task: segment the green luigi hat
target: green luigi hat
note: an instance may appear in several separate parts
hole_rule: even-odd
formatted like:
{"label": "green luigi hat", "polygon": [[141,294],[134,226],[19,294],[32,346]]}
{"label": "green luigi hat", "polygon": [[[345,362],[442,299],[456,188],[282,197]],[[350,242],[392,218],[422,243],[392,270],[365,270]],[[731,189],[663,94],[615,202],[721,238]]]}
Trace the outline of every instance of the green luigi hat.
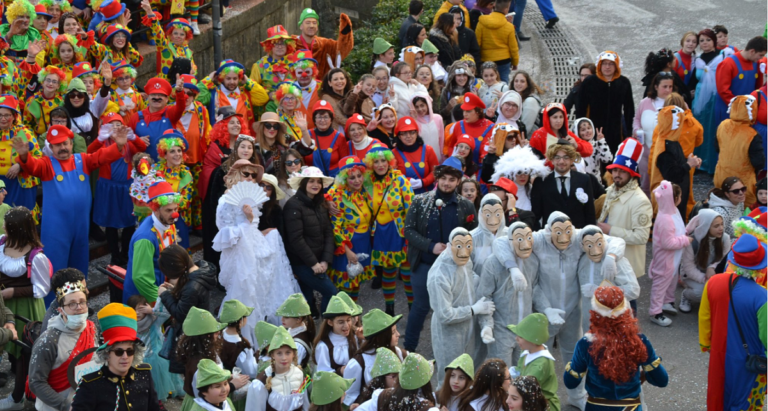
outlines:
{"label": "green luigi hat", "polygon": [[307,8],[303,10],[302,10],[298,24],[300,26],[306,18],[313,18],[319,21],[319,16],[316,11],[311,8]]}
{"label": "green luigi hat", "polygon": [[449,365],[444,368],[447,373],[449,369],[459,369],[465,373],[470,379],[474,379],[474,372],[475,374],[474,364],[472,358],[468,354],[464,353],[452,361]]}
{"label": "green luigi hat", "polygon": [[390,49],[395,47],[384,39],[379,37],[378,37],[374,39],[373,50],[373,54],[381,54],[385,53],[385,52]]}
{"label": "green luigi hat", "polygon": [[402,363],[400,359],[392,350],[387,347],[379,347],[376,351],[376,357],[370,372],[371,378],[374,378],[394,373],[400,373],[402,370]]}
{"label": "green luigi hat", "polygon": [[220,322],[226,324],[231,324],[237,322],[244,317],[249,317],[255,308],[246,306],[238,300],[233,299],[225,302],[222,308],[219,319]]}
{"label": "green luigi hat", "polygon": [[182,329],[185,335],[190,336],[196,336],[218,332],[227,327],[227,324],[219,323],[209,311],[200,309],[196,307],[192,307],[184,321]]}
{"label": "green luigi hat", "polygon": [[425,39],[420,47],[424,50],[425,54],[425,55],[430,54],[437,54],[440,52],[439,51],[435,45],[427,39]]}
{"label": "green luigi hat", "polygon": [[301,293],[297,293],[289,296],[277,310],[276,314],[281,317],[289,317],[293,318],[306,316],[311,314],[310,307]]}
{"label": "green luigi hat", "polygon": [[210,359],[203,359],[199,361],[197,368],[197,377],[196,388],[199,388],[226,381],[231,377],[230,371],[224,369]]}
{"label": "green luigi hat", "polygon": [[396,323],[402,318],[402,314],[393,317],[378,309],[373,309],[363,316],[363,334],[366,338],[378,333],[389,328]]}
{"label": "green luigi hat", "polygon": [[259,351],[263,350],[265,348],[270,344],[271,340],[274,336],[275,332],[278,327],[270,323],[264,321],[260,321],[256,324],[254,332]]}
{"label": "green luigi hat", "polygon": [[534,344],[540,345],[545,343],[549,339],[548,324],[547,318],[544,314],[538,313],[533,313],[526,316],[518,325],[508,325],[507,328],[518,336]]}
{"label": "green luigi hat", "polygon": [[313,378],[312,384],[311,403],[318,406],[330,404],[341,399],[344,394],[356,379],[345,379],[333,372],[318,371]]}
{"label": "green luigi hat", "polygon": [[1,180],[0,181],[0,189],[2,189],[6,188],[5,182]]}
{"label": "green luigi hat", "polygon": [[67,86],[66,93],[68,93],[74,90],[83,93],[87,93],[87,90],[85,85],[81,78],[73,78],[68,84]]}
{"label": "green luigi hat", "polygon": [[360,305],[355,303],[353,299],[344,291],[340,291],[335,295],[343,300],[352,310],[352,316],[358,316],[363,313],[363,309]]}
{"label": "green luigi hat", "polygon": [[399,383],[402,388],[408,390],[414,390],[422,387],[430,381],[433,373],[433,361],[428,361],[423,357],[416,353],[409,353],[402,365],[402,369],[399,375]]}
{"label": "green luigi hat", "polygon": [[347,315],[351,316],[353,312],[352,308],[345,303],[343,299],[335,295],[331,297],[325,312],[323,313],[323,317],[328,319],[333,318],[338,316]]}
{"label": "green luigi hat", "polygon": [[269,344],[270,348],[269,353],[283,346],[287,346],[295,350],[298,349],[293,338],[285,328],[281,326],[276,328],[274,335],[271,340]]}

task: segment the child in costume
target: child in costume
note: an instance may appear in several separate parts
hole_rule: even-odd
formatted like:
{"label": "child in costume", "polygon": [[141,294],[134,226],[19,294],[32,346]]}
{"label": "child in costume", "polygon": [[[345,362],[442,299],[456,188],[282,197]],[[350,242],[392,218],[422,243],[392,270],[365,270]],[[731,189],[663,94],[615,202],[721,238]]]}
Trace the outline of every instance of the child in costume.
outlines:
{"label": "child in costume", "polygon": [[308,369],[309,359],[312,352],[313,342],[315,338],[315,324],[312,318],[310,308],[302,293],[297,293],[289,296],[277,310],[276,314],[281,317],[281,323],[293,338],[295,342],[296,356],[296,361],[302,369]]}
{"label": "child in costume", "polygon": [[134,155],[132,159],[132,164],[130,194],[133,205],[133,214],[137,219],[137,223],[141,224],[144,219],[149,216],[152,212],[148,204],[149,200],[148,191],[149,187],[156,182],[162,180],[162,177],[157,176],[157,170],[153,169],[154,162],[149,154],[139,152]]}
{"label": "child in costume", "polygon": [[185,154],[188,149],[189,144],[180,131],[173,129],[164,132],[157,146],[159,160],[153,167],[162,178],[172,186],[174,192],[180,193],[179,211],[180,218],[175,223],[179,239],[179,244],[185,248],[189,248],[189,231],[194,219],[191,203],[196,194],[196,187],[192,183],[192,175],[188,167],[184,163]]}
{"label": "child in costume", "polygon": [[232,371],[234,367],[240,368],[244,374],[255,375],[259,373],[257,362],[252,344],[242,332],[245,325],[254,308],[246,306],[241,302],[234,299],[224,302],[222,307],[219,320],[222,324],[227,324],[227,328],[224,329],[222,333],[223,344],[219,356],[225,369]]}
{"label": "child in costume", "polygon": [[183,396],[183,381],[180,375],[169,372],[169,361],[159,355],[164,343],[165,338],[162,331],[163,325],[171,316],[158,299],[153,309],[142,295],[135,295],[128,300],[128,305],[136,311],[137,321],[137,335],[147,347],[144,356],[144,362],[150,365],[152,378],[159,401],[165,401],[169,398]]}
{"label": "child in costume", "polygon": [[664,315],[662,311],[677,312],[674,306],[675,298],[674,294],[677,284],[677,274],[684,248],[692,241],[692,237],[686,236],[685,225],[677,207],[681,201],[681,196],[676,194],[671,183],[665,180],[653,191],[658,207],[658,212],[653,229],[653,258],[649,268],[648,275],[653,281],[649,311],[651,321],[661,326],[668,326],[673,322]]}
{"label": "child in costume", "polygon": [[277,328],[275,325],[264,321],[260,321],[256,324],[254,332],[258,351],[258,369],[256,375],[264,371],[271,363],[271,358],[268,354],[270,342]]}
{"label": "child in costume", "polygon": [[617,409],[616,403],[629,409],[641,409],[640,393],[643,380],[656,387],[666,387],[669,379],[666,371],[650,342],[641,332],[620,287],[599,287],[595,292],[590,313],[590,330],[577,344],[572,359],[566,365],[563,380],[566,387],[574,388],[580,385],[583,379],[587,381],[585,385],[590,398],[584,411],[604,411]]}
{"label": "child in costume", "polygon": [[439,405],[441,409],[444,407],[450,411],[457,411],[460,399],[469,389],[472,385],[475,374],[473,358],[465,353],[455,359],[445,367],[445,377],[439,390],[435,392],[436,406]]}
{"label": "child in costume", "polygon": [[[66,73],[62,70],[54,66],[48,66],[37,74],[38,81],[43,87],[26,100],[23,119],[25,125],[36,134],[41,134],[47,131],[50,125],[50,112],[55,108],[64,104],[64,100],[62,94],[67,87]],[[24,65],[20,66],[24,71]]]}
{"label": "child in costume", "polygon": [[194,62],[193,58],[192,51],[188,44],[193,39],[193,26],[184,18],[177,17],[173,19],[165,25],[165,31],[161,28],[160,23],[162,16],[152,10],[149,0],[142,0],[141,7],[145,10],[146,14],[142,19],[142,23],[150,28],[150,33],[149,38],[156,43],[157,54],[157,76],[170,81],[176,81],[166,77],[175,58],[185,58],[190,60],[192,67],[190,74],[194,76],[197,74],[197,67]]}
{"label": "child in costume", "polygon": [[197,379],[196,387],[198,391],[198,395],[190,406],[189,411],[235,411],[235,405],[229,397],[230,391],[230,382],[232,375],[230,371],[222,368],[214,361],[207,359],[203,359],[198,363],[196,375]]}
{"label": "child in costume", "polygon": [[394,46],[382,38],[378,37],[374,39],[371,62],[371,70],[372,70],[378,67],[384,67],[389,72],[395,56]]}
{"label": "child in costume", "polygon": [[296,45],[294,39],[290,36],[282,25],[276,25],[267,30],[267,38],[260,43],[262,47],[267,54],[252,65],[250,78],[257,83],[262,85],[267,92],[271,94],[275,92],[279,84],[283,82],[292,82],[295,80],[291,64],[290,56],[294,53]]}
{"label": "child in costume", "polygon": [[[371,381],[363,387],[361,393],[358,387],[357,391],[361,394],[355,399],[350,402],[357,405],[362,404],[371,399],[374,395],[378,396],[383,390],[396,387],[398,383],[398,379],[399,373],[402,368],[402,361],[393,351],[386,347],[380,347],[375,352],[375,359],[371,368],[370,373]],[[344,403],[345,405],[348,401],[352,385],[346,392]]]}
{"label": "child in costume", "polygon": [[[134,67],[138,67],[143,63],[143,58],[139,52],[130,44],[131,32],[128,28],[120,24],[113,24],[108,26],[97,43],[89,31],[87,40],[81,41],[81,46],[88,48],[92,57],[92,61],[102,61],[106,59],[109,61],[118,61],[125,60]],[[109,0],[115,2],[115,0]]]}
{"label": "child in costume", "polygon": [[61,34],[56,39],[50,57],[50,64],[62,69],[66,74],[66,78],[67,82],[72,79],[72,74],[75,64],[86,60],[87,56],[87,49],[77,45],[78,41],[76,37],[68,34]]}
{"label": "child in costume", "polygon": [[139,93],[134,84],[137,74],[135,68],[123,60],[110,63],[115,84],[109,100],[118,105],[119,109],[119,114],[124,118],[130,118],[135,114],[142,110],[146,109],[147,105],[141,93]]}
{"label": "child in costume", "polygon": [[313,388],[311,398],[312,404],[316,411],[328,411],[342,409],[342,400],[346,391],[354,380],[345,379],[334,373],[319,371],[314,375]]}
{"label": "child in costume", "polygon": [[577,135],[581,140],[587,141],[592,145],[593,150],[590,156],[582,158],[586,172],[595,176],[598,181],[602,181],[601,171],[604,166],[610,164],[613,160],[613,156],[601,130],[596,130],[592,122],[589,118],[583,118],[575,119],[573,133]]}
{"label": "child in costume", "polygon": [[[46,59],[49,58],[50,52],[54,44],[54,38],[48,31],[49,22],[52,18],[52,15],[48,13],[46,6],[42,4],[38,4],[34,6],[36,15],[36,18],[32,20],[30,25],[36,29],[37,29],[41,36],[41,39],[46,42],[46,46],[44,48],[44,52],[35,57],[38,59],[38,65],[45,66]],[[4,48],[8,48],[7,44]]]}
{"label": "child in costume", "polygon": [[54,40],[63,33],[59,33],[59,21],[62,14],[63,13],[72,11],[72,5],[67,0],[41,0],[39,4],[44,6],[51,17],[48,23],[47,32],[51,35]]}
{"label": "child in costume", "polygon": [[[269,97],[263,87],[249,78],[245,77],[243,65],[232,60],[224,60],[220,64],[216,72],[212,73],[199,82],[200,94],[197,99],[207,106],[210,113],[217,113],[217,109],[224,106],[230,106],[245,119],[250,129],[256,120],[254,114],[254,109],[265,104],[269,101]],[[212,125],[217,121],[214,116],[210,118]]]}
{"label": "child in costume", "polygon": [[535,376],[552,411],[560,411],[560,403],[557,393],[558,384],[554,366],[555,359],[544,344],[549,338],[547,317],[539,312],[527,315],[518,325],[509,325],[508,329],[517,335],[517,343],[523,350],[517,366],[517,370],[521,376]]}
{"label": "child in costume", "polygon": [[354,355],[357,350],[357,342],[351,328],[350,322],[353,313],[352,309],[339,296],[332,296],[325,312],[320,330],[314,341],[315,349],[313,355],[313,360],[318,371],[332,372],[342,376],[349,361]]}

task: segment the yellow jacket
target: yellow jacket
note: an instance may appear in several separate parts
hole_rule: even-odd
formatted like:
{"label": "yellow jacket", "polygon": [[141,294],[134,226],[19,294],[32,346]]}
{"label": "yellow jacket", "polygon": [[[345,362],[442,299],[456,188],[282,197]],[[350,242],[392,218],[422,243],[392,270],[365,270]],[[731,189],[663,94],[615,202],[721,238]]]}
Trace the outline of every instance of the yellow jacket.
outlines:
{"label": "yellow jacket", "polygon": [[[439,10],[435,14],[433,21],[433,26],[436,26],[439,16],[448,12],[454,5],[448,1],[444,1],[441,6]],[[464,24],[466,28],[470,28],[469,16],[469,12],[467,8],[462,4],[458,4],[462,10],[464,14]]]}
{"label": "yellow jacket", "polygon": [[496,61],[511,59],[511,66],[517,66],[519,61],[518,47],[514,25],[506,20],[505,15],[495,11],[488,15],[480,16],[475,32],[478,43],[481,49],[481,61]]}

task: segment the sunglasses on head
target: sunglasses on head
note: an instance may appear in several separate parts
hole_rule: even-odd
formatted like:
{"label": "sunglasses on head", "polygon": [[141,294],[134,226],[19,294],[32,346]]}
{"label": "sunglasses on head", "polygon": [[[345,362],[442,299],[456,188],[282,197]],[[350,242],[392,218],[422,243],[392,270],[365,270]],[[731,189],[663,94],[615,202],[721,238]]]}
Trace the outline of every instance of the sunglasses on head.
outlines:
{"label": "sunglasses on head", "polygon": [[286,166],[290,166],[299,165],[301,164],[301,160],[300,159],[296,159],[294,160],[286,160],[285,162]]}
{"label": "sunglasses on head", "polygon": [[263,124],[263,126],[264,128],[270,130],[279,130],[280,128],[279,124],[275,123],[267,122]]}
{"label": "sunglasses on head", "polygon": [[119,348],[118,349],[114,349],[110,351],[115,354],[117,357],[121,357],[125,354],[127,354],[129,358],[130,357],[134,356],[135,352],[134,348],[125,349]]}
{"label": "sunglasses on head", "polygon": [[241,171],[241,174],[246,178],[250,178],[248,177],[255,179],[258,177],[258,173],[256,172],[251,172]]}
{"label": "sunglasses on head", "polygon": [[747,191],[747,187],[746,186],[741,188],[729,190],[728,192],[732,193],[733,194],[741,194],[746,192]]}

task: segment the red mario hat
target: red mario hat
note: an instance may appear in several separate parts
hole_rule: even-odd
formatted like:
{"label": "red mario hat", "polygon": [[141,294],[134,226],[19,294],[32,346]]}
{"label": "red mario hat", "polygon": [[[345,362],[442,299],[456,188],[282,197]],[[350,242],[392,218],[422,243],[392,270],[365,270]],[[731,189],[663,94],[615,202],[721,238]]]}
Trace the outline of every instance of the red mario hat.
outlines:
{"label": "red mario hat", "polygon": [[111,123],[115,121],[118,121],[124,125],[125,125],[124,119],[123,118],[120,114],[112,112],[111,112],[103,114],[100,119],[102,123],[103,124],[107,124]]}
{"label": "red mario hat", "polygon": [[517,193],[518,189],[515,183],[509,179],[504,177],[500,177],[493,185],[498,187],[511,194],[517,199]]}
{"label": "red mario hat", "polygon": [[467,144],[470,148],[470,150],[474,150],[476,146],[476,142],[474,138],[470,137],[471,136],[465,134],[458,137],[458,138],[455,143],[454,147],[461,143]]}
{"label": "red mario hat", "polygon": [[396,135],[402,132],[411,131],[418,131],[418,127],[415,120],[411,116],[406,116],[399,119],[396,126],[395,131]]}
{"label": "red mario hat", "polygon": [[318,100],[313,106],[312,110],[312,114],[313,114],[319,111],[328,111],[331,113],[332,117],[335,115],[334,110],[331,104],[325,100]]}
{"label": "red mario hat", "polygon": [[67,138],[71,139],[75,136],[72,131],[66,127],[61,125],[53,125],[48,131],[46,136],[46,140],[52,145],[59,144],[63,143]]}
{"label": "red mario hat", "polygon": [[149,80],[146,85],[144,89],[147,94],[161,94],[167,96],[171,94],[172,87],[168,81],[162,78],[154,77]]}
{"label": "red mario hat", "polygon": [[477,108],[484,109],[487,107],[483,102],[478,96],[470,92],[466,92],[463,97],[463,102],[464,102],[461,106],[461,110],[468,111]]}
{"label": "red mario hat", "polygon": [[363,126],[365,128],[367,125],[362,115],[358,114],[353,114],[353,115],[349,117],[345,125],[345,135],[349,135],[349,129],[352,124],[359,124]]}
{"label": "red mario hat", "polygon": [[617,168],[624,170],[634,177],[641,177],[637,170],[638,164],[643,152],[643,144],[635,138],[626,138],[620,145],[613,163],[605,168],[609,170]]}

